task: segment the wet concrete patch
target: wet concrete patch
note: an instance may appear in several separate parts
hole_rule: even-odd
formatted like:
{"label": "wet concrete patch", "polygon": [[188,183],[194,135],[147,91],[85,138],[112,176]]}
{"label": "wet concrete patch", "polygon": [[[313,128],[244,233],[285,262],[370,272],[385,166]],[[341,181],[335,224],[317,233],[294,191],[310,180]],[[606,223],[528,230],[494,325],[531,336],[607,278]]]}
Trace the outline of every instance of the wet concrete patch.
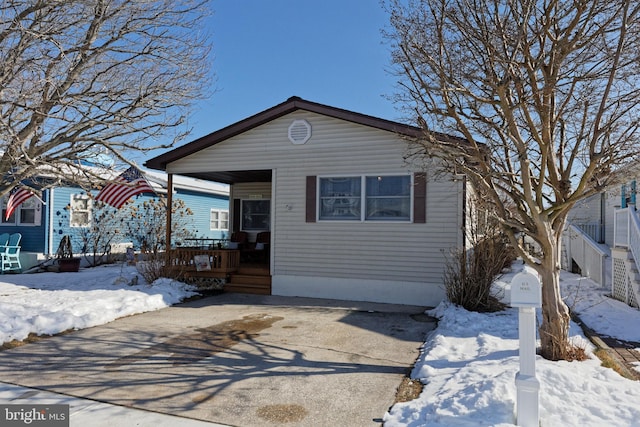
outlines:
{"label": "wet concrete patch", "polygon": [[223,352],[231,348],[238,343],[244,340],[257,338],[262,330],[269,328],[276,322],[285,318],[277,316],[271,316],[267,314],[255,314],[245,316],[241,319],[227,321],[206,327],[196,329],[194,333],[174,337],[133,354],[122,357],[110,364],[106,365],[105,369],[112,370],[146,360],[160,354],[171,354],[167,359],[174,366],[196,363],[217,353]]}
{"label": "wet concrete patch", "polygon": [[276,405],[269,405],[261,407],[257,411],[257,415],[264,420],[274,423],[288,423],[301,421],[306,417],[308,412],[303,406],[294,404],[278,404]]}

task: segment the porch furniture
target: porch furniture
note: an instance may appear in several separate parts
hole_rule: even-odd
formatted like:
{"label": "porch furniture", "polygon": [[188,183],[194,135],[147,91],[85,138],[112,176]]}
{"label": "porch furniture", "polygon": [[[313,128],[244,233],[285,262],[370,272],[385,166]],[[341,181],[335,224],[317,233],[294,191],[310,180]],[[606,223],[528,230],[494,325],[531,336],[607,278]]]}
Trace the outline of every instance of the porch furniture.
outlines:
{"label": "porch furniture", "polygon": [[[21,271],[22,269],[19,257],[20,255],[20,249],[21,233],[15,233],[10,235],[5,245],[0,246],[1,265],[0,269],[3,275],[6,271],[12,271],[16,270]],[[0,243],[2,240],[2,236],[0,236]]]}
{"label": "porch furniture", "polygon": [[241,251],[242,257],[243,259],[248,261],[263,262],[267,262],[269,258],[270,232],[261,232],[257,234],[255,242],[247,244]]}
{"label": "porch furniture", "polygon": [[0,234],[0,253],[4,253],[4,251],[8,243],[10,235],[9,233],[4,233]]}
{"label": "porch furniture", "polygon": [[243,250],[248,242],[248,233],[243,231],[237,231],[233,232],[229,240],[229,249],[234,249]]}

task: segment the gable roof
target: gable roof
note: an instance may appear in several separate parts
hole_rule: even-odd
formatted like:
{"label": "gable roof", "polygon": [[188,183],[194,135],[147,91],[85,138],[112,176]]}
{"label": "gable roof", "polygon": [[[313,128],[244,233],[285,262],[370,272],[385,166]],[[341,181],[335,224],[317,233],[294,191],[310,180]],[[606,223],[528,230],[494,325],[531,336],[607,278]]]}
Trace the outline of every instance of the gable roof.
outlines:
{"label": "gable roof", "polygon": [[[167,164],[185,157],[212,146],[232,137],[250,130],[278,118],[298,110],[303,110],[371,127],[412,137],[417,137],[422,134],[423,130],[417,127],[346,110],[317,103],[305,100],[299,97],[293,96],[284,102],[205,136],[146,161],[144,165],[150,169],[166,170]],[[443,134],[442,137],[453,138]]]}

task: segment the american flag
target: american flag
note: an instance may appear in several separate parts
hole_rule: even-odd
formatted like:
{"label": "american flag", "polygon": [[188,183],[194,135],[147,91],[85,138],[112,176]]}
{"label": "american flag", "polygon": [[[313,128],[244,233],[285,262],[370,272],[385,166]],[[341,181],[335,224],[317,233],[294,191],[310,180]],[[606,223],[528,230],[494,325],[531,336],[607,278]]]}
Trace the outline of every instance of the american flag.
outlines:
{"label": "american flag", "polygon": [[5,221],[9,221],[8,220],[20,204],[21,204],[30,198],[34,195],[33,191],[24,187],[15,187],[10,193],[10,195],[7,201],[7,204],[5,216]]}
{"label": "american flag", "polygon": [[137,168],[132,166],[124,172],[113,182],[102,188],[96,197],[96,201],[101,201],[118,209],[124,205],[129,199],[138,194],[146,192],[155,192]]}

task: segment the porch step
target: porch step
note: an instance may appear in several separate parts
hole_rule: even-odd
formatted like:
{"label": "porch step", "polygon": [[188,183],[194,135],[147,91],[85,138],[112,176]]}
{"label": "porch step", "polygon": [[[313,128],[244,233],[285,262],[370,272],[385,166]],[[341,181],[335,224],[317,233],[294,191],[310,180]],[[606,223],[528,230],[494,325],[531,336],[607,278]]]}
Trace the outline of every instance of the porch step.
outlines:
{"label": "porch step", "polygon": [[233,273],[233,275],[238,276],[266,276],[270,277],[270,272],[269,267],[265,265],[255,264],[241,264],[236,272]]}
{"label": "porch step", "polygon": [[266,278],[265,283],[254,283],[258,281],[253,278],[255,276],[245,276],[240,278],[236,277],[230,282],[227,282],[224,286],[224,292],[241,293],[250,294],[271,295],[271,278]]}
{"label": "porch step", "polygon": [[238,271],[238,272],[231,274],[230,279],[224,286],[224,291],[227,292],[246,293],[251,294],[270,295],[272,279],[268,269],[260,266],[241,266]]}
{"label": "porch step", "polygon": [[229,282],[232,284],[240,283],[250,285],[254,285],[271,286],[271,276],[259,275],[236,274],[232,274]]}

